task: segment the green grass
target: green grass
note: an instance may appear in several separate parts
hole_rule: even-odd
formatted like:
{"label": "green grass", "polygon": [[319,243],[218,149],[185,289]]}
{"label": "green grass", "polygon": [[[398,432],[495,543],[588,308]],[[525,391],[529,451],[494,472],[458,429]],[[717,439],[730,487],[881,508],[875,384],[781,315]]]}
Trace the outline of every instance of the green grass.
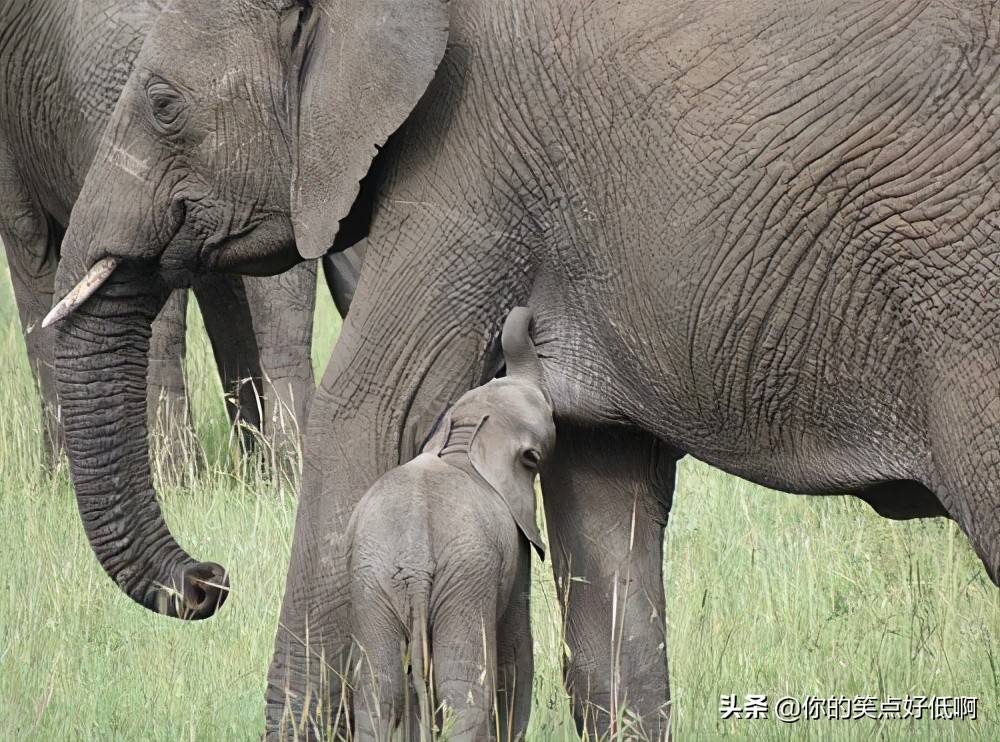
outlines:
{"label": "green grass", "polygon": [[[800,498],[771,492],[722,474],[698,462],[683,463],[668,536],[667,579],[670,659],[677,739],[715,739],[725,735],[748,739],[1000,739],[1000,592],[989,581],[962,534],[952,524],[938,521],[892,523],[847,498]],[[228,566],[235,591],[219,616],[194,625],[160,618],[127,601],[101,571],[84,540],[64,465],[51,475],[41,467],[39,415],[4,263],[0,262],[0,739],[71,740],[75,739],[256,740],[263,726],[262,698],[293,527],[294,503],[237,463],[198,314],[193,309],[189,365],[196,428],[208,462],[194,482],[162,491],[166,515],[181,543],[199,556]],[[721,693],[785,695],[962,695],[979,697],[978,721],[858,721],[781,723],[775,720],[719,721]],[[559,679],[560,623],[550,578],[538,563],[534,607],[537,665],[531,739],[574,739]],[[315,361],[327,356],[340,323],[322,291]]]}

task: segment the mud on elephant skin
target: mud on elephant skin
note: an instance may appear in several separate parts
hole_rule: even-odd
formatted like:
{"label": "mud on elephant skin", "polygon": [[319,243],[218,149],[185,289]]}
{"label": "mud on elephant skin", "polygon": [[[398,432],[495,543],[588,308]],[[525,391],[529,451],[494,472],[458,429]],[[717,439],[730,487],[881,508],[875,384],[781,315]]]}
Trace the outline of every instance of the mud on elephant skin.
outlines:
{"label": "mud on elephant skin", "polygon": [[[341,159],[330,156],[325,90],[332,84],[326,67],[304,69],[322,57],[310,4],[260,0],[137,2],[118,0],[12,0],[0,5],[0,220],[26,330],[48,398],[57,400],[81,516],[91,544],[105,571],[136,601],[174,616],[207,617],[227,594],[221,570],[187,556],[166,530],[151,481],[145,412],[149,366],[151,330],[172,291],[193,287],[202,307],[222,374],[229,380],[272,379],[280,388],[266,417],[279,420],[285,406],[299,416],[312,390],[309,352],[314,264],[300,266],[274,280],[226,278],[223,271],[269,276],[321,255],[334,241],[325,237],[326,202],[345,191],[327,170]],[[155,367],[179,344],[180,310],[174,307],[173,338],[157,338]],[[179,364],[168,370],[154,368],[154,378],[179,395]],[[258,402],[243,384],[240,415],[251,419]],[[285,303],[289,313],[270,309]]]}
{"label": "mud on elephant skin", "polygon": [[[268,694],[269,732],[321,736],[331,730],[342,689],[335,674],[349,645],[344,533],[357,499],[382,473],[410,459],[442,409],[493,371],[500,324],[515,303],[535,310],[535,338],[557,418],[557,449],[542,474],[553,567],[563,593],[570,658],[564,669],[578,722],[603,735],[626,711],[649,738],[667,734],[670,714],[662,575],[662,546],[677,458],[687,453],[765,486],[805,494],[857,493],[892,517],[948,514],[965,531],[994,582],[1000,575],[1000,412],[999,297],[991,289],[1000,270],[1000,149],[997,134],[1000,11],[991,2],[778,0],[726,3],[637,1],[603,4],[573,0],[504,0],[500,2],[413,3],[416,12],[448,13],[449,48],[426,95],[381,157],[389,165],[379,187],[361,282],[312,410],[298,518]],[[378,300],[419,295],[419,305]]]}

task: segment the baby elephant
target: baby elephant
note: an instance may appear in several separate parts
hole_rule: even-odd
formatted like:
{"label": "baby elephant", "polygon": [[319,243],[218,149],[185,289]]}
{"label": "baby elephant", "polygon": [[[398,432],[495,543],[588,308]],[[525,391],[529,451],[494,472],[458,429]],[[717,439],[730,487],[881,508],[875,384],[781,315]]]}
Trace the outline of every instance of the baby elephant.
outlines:
{"label": "baby elephant", "polygon": [[[358,739],[388,739],[400,721],[413,721],[407,706],[420,716],[421,739],[427,739],[435,710],[444,706],[449,740],[523,739],[530,709],[533,662],[529,619],[530,543],[543,555],[541,538],[535,524],[534,480],[537,468],[554,446],[555,434],[551,405],[544,390],[541,366],[529,335],[530,311],[516,307],[505,322],[502,340],[508,375],[465,393],[443,418],[418,457],[380,477],[359,503],[350,523],[350,567],[353,625],[358,671],[354,705]],[[408,660],[416,703],[412,705],[406,670]]]}

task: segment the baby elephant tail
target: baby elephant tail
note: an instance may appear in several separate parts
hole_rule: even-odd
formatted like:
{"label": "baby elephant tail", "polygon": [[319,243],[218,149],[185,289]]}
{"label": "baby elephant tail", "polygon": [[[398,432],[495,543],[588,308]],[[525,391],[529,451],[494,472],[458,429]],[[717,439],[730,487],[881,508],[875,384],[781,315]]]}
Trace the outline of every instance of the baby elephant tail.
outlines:
{"label": "baby elephant tail", "polygon": [[410,651],[412,680],[417,697],[420,734],[420,742],[433,742],[432,728],[434,716],[431,702],[432,670],[429,660],[430,656],[430,639],[428,629],[428,596],[422,592],[413,601],[410,618]]}

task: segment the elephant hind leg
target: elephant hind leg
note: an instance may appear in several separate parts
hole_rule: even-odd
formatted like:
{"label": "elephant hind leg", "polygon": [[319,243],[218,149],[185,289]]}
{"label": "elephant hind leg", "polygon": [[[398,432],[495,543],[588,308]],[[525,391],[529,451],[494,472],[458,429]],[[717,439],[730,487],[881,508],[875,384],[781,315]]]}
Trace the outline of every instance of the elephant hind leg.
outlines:
{"label": "elephant hind leg", "polygon": [[441,710],[443,731],[451,742],[471,742],[497,738],[494,709],[497,665],[496,660],[496,609],[490,601],[468,607],[476,609],[451,612],[439,609],[432,630],[431,670],[436,702]]}
{"label": "elephant hind leg", "polygon": [[969,353],[969,359],[952,378],[945,376],[932,398],[932,409],[929,421],[932,454],[928,483],[948,513],[965,532],[993,582],[1000,586],[1000,498],[996,485],[1000,477],[1000,400],[996,392],[1000,379],[1000,370],[992,370],[997,362],[990,348],[978,359],[974,353]]}
{"label": "elephant hind leg", "polygon": [[360,741],[390,739],[393,731],[400,722],[404,714],[406,686],[403,670],[403,655],[404,645],[400,637],[387,633],[379,637],[371,636],[357,642],[359,674],[353,703],[356,728],[355,738]]}
{"label": "elephant hind leg", "polygon": [[555,452],[542,474],[543,496],[551,544],[552,565],[564,617],[570,656],[563,670],[580,732],[587,729],[593,739],[622,736],[661,739],[669,736],[669,695],[665,633],[665,603],[662,568],[663,534],[672,497],[677,452],[645,433],[619,428],[591,429],[559,422]]}
{"label": "elephant hind leg", "polygon": [[201,450],[195,437],[184,371],[184,361],[186,354],[186,322],[188,295],[187,290],[174,290],[152,324],[147,375],[147,411],[148,427],[153,444],[153,460],[159,476],[169,482],[182,482],[187,474],[200,463]]}
{"label": "elephant hind leg", "polygon": [[197,282],[194,289],[212,347],[222,386],[230,419],[240,432],[240,440],[245,451],[254,450],[254,431],[260,431],[262,418],[262,376],[259,359],[259,350],[253,330],[253,322],[247,297],[240,277],[216,274],[206,276]]}
{"label": "elephant hind leg", "polygon": [[317,285],[316,262],[302,262],[283,274],[269,277],[244,277],[243,282],[259,354],[260,371],[263,379],[263,427],[271,458],[276,470],[291,474],[298,471],[300,444],[305,422],[315,389],[311,350]]}
{"label": "elephant hind leg", "polygon": [[355,614],[351,666],[357,668],[352,705],[356,729],[355,739],[362,741],[389,740],[395,729],[405,717],[409,690],[406,681],[405,669],[406,639],[404,630],[392,608],[385,603],[384,595],[369,583],[368,589],[352,590],[352,609]]}

